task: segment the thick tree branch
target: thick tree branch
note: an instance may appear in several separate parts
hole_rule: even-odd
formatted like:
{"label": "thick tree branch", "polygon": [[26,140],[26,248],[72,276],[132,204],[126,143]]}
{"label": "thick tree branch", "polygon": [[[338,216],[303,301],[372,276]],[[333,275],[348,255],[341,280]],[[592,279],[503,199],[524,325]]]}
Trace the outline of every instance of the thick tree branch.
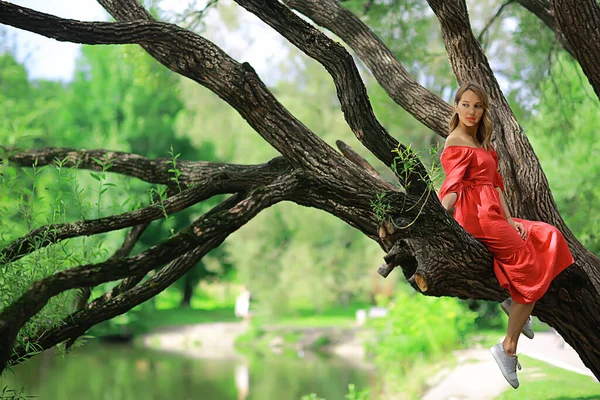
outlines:
{"label": "thick tree branch", "polygon": [[[380,160],[387,166],[391,166],[395,163],[399,165],[398,169],[408,171],[406,174],[398,174],[401,184],[409,193],[418,194],[426,191],[429,181],[429,177],[424,167],[418,158],[409,150],[390,135],[375,116],[365,87],[352,57],[342,46],[334,42],[321,32],[294,14],[277,0],[234,0],[240,5],[256,15],[306,54],[320,63],[332,76],[335,84],[343,113],[347,122],[359,140]],[[396,148],[405,155],[405,159],[395,158],[393,152]]]}
{"label": "thick tree branch", "polygon": [[253,187],[265,185],[287,171],[289,166],[283,159],[274,159],[271,163],[245,167],[238,165],[219,164],[215,165],[204,163],[206,169],[205,174],[195,170],[195,176],[204,175],[203,181],[193,181],[194,186],[166,199],[160,204],[155,204],[133,211],[102,218],[61,224],[54,224],[41,227],[18,239],[0,251],[0,261],[4,264],[11,262],[40,249],[65,239],[82,236],[86,236],[113,231],[156,220],[168,215],[178,212],[215,195],[249,190]]}
{"label": "thick tree branch", "polygon": [[[64,167],[100,171],[110,166],[107,171],[137,178],[150,183],[169,185],[174,185],[174,174],[170,172],[173,160],[168,158],[151,159],[132,153],[104,150],[88,150],[68,148],[56,148],[52,147],[21,150],[8,148],[0,146],[0,150],[5,152],[10,165],[18,165],[24,167],[54,165]],[[235,176],[247,174],[259,174],[267,165],[285,163],[282,158],[275,158],[267,164],[252,165],[244,165],[199,161],[177,160],[177,168],[181,174],[178,178],[180,186],[184,188],[194,185],[202,185],[213,179],[218,178],[224,179],[228,176]],[[250,179],[250,176],[246,175],[240,179]]]}
{"label": "thick tree branch", "polygon": [[600,64],[600,7],[595,0],[560,0],[562,1],[551,0],[550,2],[558,23],[564,34],[583,70],[599,99],[600,97],[600,72],[598,68]]}
{"label": "thick tree branch", "polygon": [[[136,154],[104,150],[91,150],[68,148],[57,148],[51,147],[36,149],[23,149],[0,147],[5,154],[10,165],[17,165],[25,167],[53,165],[62,167],[83,169],[97,171],[102,171],[105,165],[110,165],[109,171],[140,179],[150,183],[169,184],[171,176],[168,171],[170,160],[165,158],[152,160]],[[178,159],[178,165],[182,171],[192,170],[196,162],[190,162]],[[185,175],[180,178],[185,181]]]}
{"label": "thick tree branch", "polygon": [[207,246],[211,249],[220,245],[229,235],[255,216],[265,208],[285,199],[296,187],[297,181],[294,174],[289,174],[278,179],[273,183],[253,191],[246,195],[237,195],[228,199],[198,219],[188,227],[162,243],[130,258],[82,266],[58,272],[36,282],[18,299],[3,309],[0,315],[0,374],[4,369],[10,355],[12,346],[21,327],[34,315],[39,312],[52,297],[67,290],[87,286],[95,286],[102,283],[145,273],[182,255],[199,246]]}
{"label": "thick tree branch", "polygon": [[357,17],[336,0],[282,0],[285,4],[309,18],[317,24],[331,31],[347,43],[358,56],[367,66],[378,82],[393,100],[423,124],[442,137],[446,137],[448,133],[448,122],[452,114],[452,108],[435,94],[420,85],[406,70],[401,63],[374,32]]}
{"label": "thick tree branch", "polygon": [[188,35],[187,31],[175,25],[161,22],[144,20],[128,22],[86,22],[61,18],[0,0],[0,23],[42,35],[60,41],[95,45],[96,44],[138,44],[152,42],[162,42],[175,39],[178,35]]}

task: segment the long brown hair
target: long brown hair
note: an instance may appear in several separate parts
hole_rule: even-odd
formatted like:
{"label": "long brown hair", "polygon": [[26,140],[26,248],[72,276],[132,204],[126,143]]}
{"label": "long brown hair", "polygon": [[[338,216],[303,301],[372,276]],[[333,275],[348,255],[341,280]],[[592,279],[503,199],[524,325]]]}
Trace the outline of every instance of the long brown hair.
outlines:
{"label": "long brown hair", "polygon": [[[454,98],[454,106],[457,106],[465,92],[470,90],[480,98],[483,104],[484,110],[482,117],[479,123],[476,138],[477,140],[484,148],[489,150],[491,146],[491,138],[493,131],[493,124],[490,116],[489,101],[487,94],[482,87],[478,84],[471,82],[462,85],[457,91]],[[459,125],[459,117],[457,112],[454,112],[449,125],[449,131],[450,133]]]}

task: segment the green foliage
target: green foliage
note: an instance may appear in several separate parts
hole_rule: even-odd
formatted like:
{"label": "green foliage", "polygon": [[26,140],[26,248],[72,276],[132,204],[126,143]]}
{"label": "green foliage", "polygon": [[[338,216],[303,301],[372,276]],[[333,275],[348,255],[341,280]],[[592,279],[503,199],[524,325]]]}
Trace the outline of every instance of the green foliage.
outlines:
{"label": "green foliage", "polygon": [[[358,392],[354,384],[348,384],[348,393],[344,395],[344,400],[369,400],[370,396],[370,392],[367,388]],[[324,398],[318,397],[316,393],[311,393],[310,395],[306,395],[302,396],[301,400],[327,400]]]}
{"label": "green foliage", "polygon": [[376,332],[366,344],[367,351],[371,354],[381,374],[382,391],[392,396],[401,392],[407,398],[420,398],[426,388],[426,381],[450,361],[452,350],[464,346],[467,338],[475,326],[476,313],[469,310],[464,303],[455,298],[445,298],[430,297],[415,293],[411,288],[400,292],[388,306],[389,314],[384,318],[371,320],[369,324]]}
{"label": "green foliage", "polygon": [[561,57],[555,67],[556,74],[543,80],[540,85],[542,95],[534,116],[523,123],[525,129],[546,174],[557,205],[568,226],[587,249],[596,254],[600,254],[600,215],[593,211],[597,209],[600,202],[600,190],[596,184],[600,177],[600,165],[589,161],[597,158],[600,151],[598,144],[600,131],[600,107],[591,87],[584,79],[581,70],[567,56]]}
{"label": "green foliage", "polygon": [[360,232],[343,224],[333,216],[322,212],[289,204],[278,204],[255,218],[227,241],[238,250],[229,256],[231,261],[238,269],[238,278],[251,289],[258,314],[265,316],[282,316],[297,308],[311,308],[317,315],[333,305],[348,305],[354,301],[367,301],[370,278],[363,271],[378,258],[380,250],[375,242],[370,241]]}
{"label": "green foliage", "polygon": [[[23,66],[15,61],[10,53],[0,54],[0,101],[9,106],[0,110],[0,144],[25,148],[49,145],[82,148],[104,148],[123,151],[136,151],[148,157],[169,157],[173,184],[180,190],[179,160],[183,159],[215,159],[213,144],[209,142],[195,146],[176,132],[176,120],[184,111],[177,89],[180,78],[158,64],[137,47],[119,47],[84,47],[82,56],[79,60],[74,81],[65,86],[48,82],[30,82]],[[163,202],[167,194],[163,187],[148,199],[149,188],[147,184],[111,173],[112,159],[94,159],[102,171],[87,172],[63,167],[67,160],[55,160],[52,166],[25,168],[15,168],[5,162],[0,167],[0,244],[4,245],[42,225],[96,218],[133,210],[154,201]],[[0,265],[0,309],[13,301],[33,282],[63,269],[106,260],[120,245],[126,232],[120,231],[107,234],[71,239],[37,251],[27,257],[7,265]],[[151,224],[134,253],[142,251],[185,226],[200,213],[216,203],[216,198],[192,210],[187,210]],[[27,345],[23,339],[52,326],[73,310],[73,293],[67,292],[52,299],[46,307],[21,330],[17,343]],[[193,288],[200,279],[227,271],[230,265],[212,259],[224,259],[227,250],[221,248],[207,257],[185,277]],[[98,332],[119,332],[143,321],[133,314],[153,305],[149,303],[98,328]],[[100,295],[117,283],[109,283],[96,288],[93,295]],[[206,267],[208,263],[212,265],[210,272]]]}
{"label": "green foliage", "polygon": [[14,389],[9,389],[8,386],[4,386],[4,387],[0,393],[0,400],[24,400],[28,399],[35,398],[35,396],[29,396],[25,394],[25,388],[22,388],[18,391]]}
{"label": "green foliage", "polygon": [[377,331],[370,349],[374,353],[376,362],[381,366],[385,366],[400,372],[406,372],[418,359],[430,359],[455,348],[462,343],[467,333],[473,329],[476,314],[465,307],[458,299],[430,297],[410,292],[400,292],[389,307],[389,316],[380,321],[375,320]]}
{"label": "green foliage", "polygon": [[543,99],[541,84],[552,72],[557,57],[563,57],[565,53],[553,32],[544,25],[543,21],[523,7],[515,4],[507,9],[507,17],[512,17],[516,24],[515,30],[510,38],[515,47],[510,55],[512,61],[504,66],[505,73],[512,82],[519,82],[520,90],[517,90],[517,101],[531,111],[535,111],[538,101]]}
{"label": "green foliage", "polygon": [[[441,179],[441,170],[439,160],[440,145],[431,147],[425,157],[419,157],[419,152],[414,151],[411,144],[403,148],[400,145],[395,149],[391,151],[396,154],[390,169],[398,176],[401,183],[407,191],[410,187],[410,183],[409,179],[411,174],[415,173],[420,161],[426,168],[425,176],[419,173],[419,179],[427,182],[427,189],[420,196],[413,206],[406,208],[406,203],[398,205],[400,212],[409,212],[412,208],[421,206],[415,218],[405,226],[395,226],[400,229],[405,229],[410,227],[417,219],[421,214],[423,208],[432,194],[435,194],[435,190]],[[384,193],[377,193],[375,198],[371,203],[373,211],[377,219],[381,222],[389,218],[389,214],[392,210],[392,206],[386,198]]]}
{"label": "green foliage", "polygon": [[371,205],[378,221],[384,221],[391,210],[391,204],[388,202],[386,202],[385,193],[377,193],[375,200],[371,201]]}
{"label": "green foliage", "polygon": [[168,163],[173,167],[168,169],[168,172],[173,175],[170,179],[171,181],[175,182],[180,193],[182,191],[179,179],[182,174],[182,172],[178,169],[177,164],[177,160],[181,155],[181,153],[179,153],[175,154],[172,144],[169,151],[169,155],[171,156],[171,160]]}

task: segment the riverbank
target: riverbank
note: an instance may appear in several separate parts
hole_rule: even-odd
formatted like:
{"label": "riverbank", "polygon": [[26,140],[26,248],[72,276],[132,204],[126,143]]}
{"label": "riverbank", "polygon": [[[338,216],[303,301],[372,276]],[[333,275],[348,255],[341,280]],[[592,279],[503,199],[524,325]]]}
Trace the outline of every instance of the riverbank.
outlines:
{"label": "riverbank", "polygon": [[158,329],[150,333],[141,336],[140,341],[144,346],[157,350],[167,351],[184,355],[188,357],[197,358],[212,359],[216,358],[223,359],[232,359],[241,358],[235,347],[235,342],[237,338],[247,332],[248,328],[247,324],[236,322],[212,322],[206,323],[185,325]]}
{"label": "riverbank", "polygon": [[364,346],[364,342],[369,333],[369,329],[353,327],[306,327],[278,326],[274,325],[257,328],[243,322],[215,322],[164,328],[159,329],[144,335],[139,339],[144,346],[154,349],[177,353],[182,353],[193,358],[240,358],[240,350],[247,348],[261,352],[270,352],[275,354],[292,353],[301,355],[308,352],[317,352],[340,356],[358,362],[366,362],[366,354]]}
{"label": "riverbank", "polygon": [[[145,346],[194,358],[215,359],[219,358],[244,359],[238,349],[248,348],[254,351],[278,354],[290,354],[301,357],[318,352],[340,356],[356,365],[373,368],[366,360],[364,343],[370,332],[365,328],[270,326],[256,328],[241,322],[225,322],[221,323],[209,323],[162,329],[146,335],[141,339]],[[489,352],[487,344],[476,344],[471,348],[452,352],[454,361],[438,365],[437,372],[426,379],[422,400],[445,400],[449,399],[476,400],[508,399],[513,390],[504,379]],[[540,399],[551,398],[541,394],[558,379],[569,379],[561,388],[568,394],[579,391],[587,396],[595,390],[597,381],[583,364],[574,350],[567,345],[562,346],[555,333],[539,332],[534,340],[524,340],[520,342],[520,352],[524,369],[519,374],[522,387],[518,393],[528,390]]]}

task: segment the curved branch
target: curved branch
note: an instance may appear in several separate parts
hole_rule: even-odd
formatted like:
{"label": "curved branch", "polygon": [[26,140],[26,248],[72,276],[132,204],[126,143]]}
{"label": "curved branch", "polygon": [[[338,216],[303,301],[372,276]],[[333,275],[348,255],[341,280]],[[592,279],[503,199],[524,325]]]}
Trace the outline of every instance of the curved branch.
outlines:
{"label": "curved branch", "polygon": [[249,190],[250,188],[266,184],[284,173],[289,165],[282,160],[275,160],[268,164],[246,167],[220,164],[209,171],[203,181],[196,182],[194,186],[166,199],[160,204],[155,204],[133,211],[102,218],[61,224],[54,224],[41,227],[16,240],[11,244],[0,250],[0,261],[5,264],[19,259],[28,254],[65,239],[82,236],[86,236],[113,231],[156,220],[168,215],[178,212],[215,195]]}
{"label": "curved branch", "polygon": [[[10,163],[25,167],[53,165],[64,167],[98,171],[102,171],[110,166],[106,171],[133,177],[151,183],[168,185],[173,183],[173,174],[168,170],[172,168],[173,160],[168,158],[150,159],[136,154],[123,152],[98,149],[94,150],[88,150],[69,148],[59,148],[51,147],[36,149],[15,149],[0,146],[0,150],[5,152]],[[177,179],[183,188],[193,185],[206,184],[206,181],[221,176],[234,176],[262,169],[267,165],[277,165],[288,164],[279,156],[267,164],[251,165],[244,165],[213,162],[177,160],[177,168],[181,174]]]}
{"label": "curved branch", "polygon": [[[365,87],[352,57],[343,46],[336,43],[314,27],[297,16],[277,0],[234,0],[239,4],[257,16],[306,54],[320,63],[332,75],[346,121],[362,144],[387,166],[399,165],[399,169],[407,172],[402,174],[397,174],[401,185],[410,193],[422,193],[426,191],[430,180],[425,168],[417,157],[388,133],[375,116]],[[394,157],[395,148],[404,154],[406,159]]]}
{"label": "curved branch", "polygon": [[99,44],[136,44],[161,42],[171,40],[176,36],[181,34],[185,35],[187,31],[175,25],[161,22],[144,20],[127,22],[86,22],[61,18],[0,0],[0,23],[35,33],[61,41],[94,45]]}
{"label": "curved branch", "polygon": [[233,232],[238,229],[265,208],[285,199],[297,186],[296,175],[289,174],[278,179],[270,185],[258,189],[245,196],[239,194],[226,200],[198,219],[188,227],[162,243],[135,256],[124,259],[82,266],[58,272],[31,285],[19,299],[3,309],[0,315],[0,374],[4,369],[10,355],[12,346],[20,329],[30,318],[41,310],[51,298],[67,290],[79,287],[93,286],[110,281],[144,273],[175,259],[199,246],[207,246],[211,249],[217,247]]}
{"label": "curved branch", "polygon": [[[31,149],[21,149],[4,147],[0,146],[0,150],[4,152],[9,163],[25,167],[53,165],[62,167],[83,169],[95,171],[102,171],[105,166],[110,165],[109,171],[136,178],[150,183],[169,184],[172,176],[168,172],[170,160],[165,158],[152,160],[136,154],[99,149],[91,150],[68,148],[59,148],[51,147]],[[197,163],[177,160],[182,170],[191,170]]]}
{"label": "curved branch", "polygon": [[282,0],[288,6],[309,18],[317,24],[331,31],[348,44],[369,69],[378,82],[391,98],[420,122],[442,137],[446,137],[448,133],[448,123],[452,114],[452,107],[436,95],[419,84],[406,70],[402,64],[373,31],[356,16],[336,0]]}
{"label": "curved branch", "polygon": [[[139,240],[144,232],[150,224],[148,221],[135,226],[130,230],[128,232],[121,246],[113,254],[108,260],[116,260],[128,257],[135,245]],[[86,306],[92,291],[92,287],[82,288],[82,292],[77,302],[76,310],[81,310]],[[124,283],[122,282],[119,286],[115,287],[113,291],[118,290],[116,289]],[[132,278],[127,278],[126,281],[130,279]]]}
{"label": "curved branch", "polygon": [[[133,248],[149,225],[149,221],[138,225],[134,226],[127,234],[120,248],[115,251],[109,260],[115,260],[127,257],[133,249]],[[92,293],[93,287],[83,287],[85,288],[80,288],[75,298],[74,307],[75,305],[74,311],[80,311],[87,307],[87,303]],[[127,278],[114,288],[109,294],[120,292],[124,289],[126,290],[134,286],[141,281],[146,274],[143,273],[136,276]],[[65,346],[69,348],[74,344],[78,337],[79,336],[72,336]]]}
{"label": "curved branch", "polygon": [[[181,277],[211,250],[210,245],[203,245],[196,248],[173,261],[141,285],[130,290],[119,294],[101,303],[93,302],[88,308],[70,315],[63,320],[50,330],[40,332],[35,339],[31,337],[29,349],[33,348],[40,351],[46,350],[66,340],[78,337],[82,335],[93,326],[101,322],[122,314],[153,297],[164,290]],[[22,346],[14,349],[13,353],[9,361],[9,365],[16,365],[31,357],[31,351]]]}

